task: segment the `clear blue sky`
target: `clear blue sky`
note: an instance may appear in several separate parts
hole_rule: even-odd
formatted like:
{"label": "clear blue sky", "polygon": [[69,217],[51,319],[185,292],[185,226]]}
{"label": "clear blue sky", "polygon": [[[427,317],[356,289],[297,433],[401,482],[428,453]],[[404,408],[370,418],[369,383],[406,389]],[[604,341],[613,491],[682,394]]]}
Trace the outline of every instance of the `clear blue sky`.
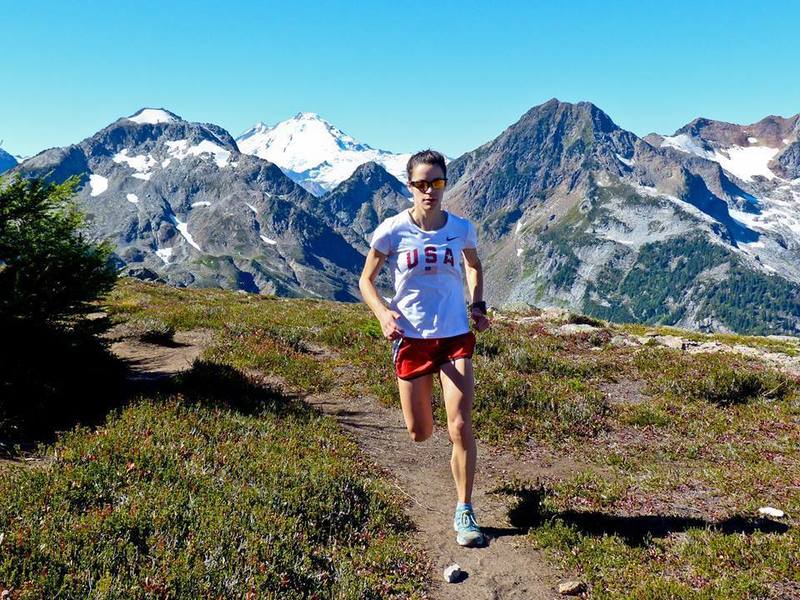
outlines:
{"label": "clear blue sky", "polygon": [[144,106],[165,107],[189,120],[213,122],[237,135],[259,120],[274,123],[301,111],[314,111],[364,143],[398,152],[433,146],[454,157],[493,138],[528,109],[553,97],[567,101],[592,100],[620,125],[640,135],[653,131],[668,134],[698,115],[747,124],[772,113],[787,116],[800,112],[800,53],[797,40],[800,2],[623,1],[606,3],[577,1],[339,2],[80,1],[0,0],[0,135],[5,150],[24,155],[79,141],[116,119]]}

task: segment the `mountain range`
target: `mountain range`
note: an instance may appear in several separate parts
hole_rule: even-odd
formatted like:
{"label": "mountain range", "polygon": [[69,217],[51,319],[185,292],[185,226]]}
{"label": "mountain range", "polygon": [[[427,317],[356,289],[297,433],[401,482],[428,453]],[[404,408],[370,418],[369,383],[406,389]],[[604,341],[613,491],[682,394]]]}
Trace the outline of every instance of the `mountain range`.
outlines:
{"label": "mountain range", "polygon": [[221,286],[288,296],[307,296],[351,300],[357,299],[356,273],[363,258],[340,234],[303,208],[316,200],[272,163],[240,152],[232,136],[216,125],[188,122],[164,109],[144,109],[129,117],[120,119],[76,145],[48,150],[28,159],[16,169],[25,176],[46,176],[58,182],[74,175],[80,177],[79,203],[89,216],[90,229],[97,237],[110,238],[116,246],[116,260],[129,274],[145,278],[159,278],[176,285]]}
{"label": "mountain range", "polygon": [[[617,126],[603,111],[589,102],[567,103],[554,99],[533,108],[493,140],[449,162],[445,208],[469,217],[478,225],[488,301],[496,305],[518,302],[561,306],[618,321],[674,324],[703,330],[766,333],[799,333],[800,324],[800,117],[769,117],[752,125],[738,125],[698,118],[670,136],[651,134],[642,138]],[[221,286],[285,295],[357,300],[357,280],[372,229],[384,218],[410,205],[406,188],[396,179],[404,174],[383,166],[402,157],[361,145],[315,115],[304,112],[276,127],[256,126],[235,140],[219,126],[188,122],[164,109],[143,109],[75,145],[45,151],[15,167],[24,176],[43,175],[59,181],[73,174],[81,178],[80,200],[95,235],[114,240],[119,267],[136,276],[162,279],[177,285]],[[340,157],[365,152],[377,159],[365,163]],[[388,294],[389,282],[384,273],[380,286]]]}

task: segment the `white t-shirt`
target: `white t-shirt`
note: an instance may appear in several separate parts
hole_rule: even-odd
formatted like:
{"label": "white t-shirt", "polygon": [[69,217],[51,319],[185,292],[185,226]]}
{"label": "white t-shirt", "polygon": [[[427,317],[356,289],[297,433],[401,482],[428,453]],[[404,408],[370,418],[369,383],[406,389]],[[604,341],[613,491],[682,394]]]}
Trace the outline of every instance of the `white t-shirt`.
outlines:
{"label": "white t-shirt", "polygon": [[466,308],[461,264],[463,248],[477,248],[477,236],[475,228],[468,220],[446,212],[446,224],[438,230],[426,231],[420,228],[412,221],[409,209],[383,221],[373,233],[371,247],[388,256],[388,263],[393,275],[395,294],[389,307],[402,315],[397,324],[404,332],[404,337],[417,338],[444,338],[462,334],[470,331]]}

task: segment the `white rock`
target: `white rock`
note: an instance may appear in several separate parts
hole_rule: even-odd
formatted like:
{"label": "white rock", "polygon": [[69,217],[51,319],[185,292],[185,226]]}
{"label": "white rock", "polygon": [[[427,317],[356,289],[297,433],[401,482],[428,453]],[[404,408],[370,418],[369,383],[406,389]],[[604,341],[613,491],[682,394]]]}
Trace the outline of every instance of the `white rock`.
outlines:
{"label": "white rock", "polygon": [[768,339],[779,341],[787,342],[789,343],[800,344],[800,337],[789,336],[785,335],[769,335],[764,337]]}
{"label": "white rock", "polygon": [[588,324],[566,324],[559,327],[557,331],[558,335],[571,335],[581,333],[585,333],[595,331],[599,328]]}
{"label": "white rock", "polygon": [[448,583],[452,583],[458,580],[462,573],[459,564],[452,564],[444,569],[444,578]]}
{"label": "white rock", "polygon": [[640,345],[640,342],[635,341],[632,339],[630,339],[623,335],[616,335],[611,338],[610,343],[612,346],[621,347],[635,347]]}
{"label": "white rock", "polygon": [[551,307],[544,310],[540,316],[540,320],[548,321],[553,322],[561,322],[566,321],[569,317],[569,311],[561,308]]}
{"label": "white rock", "polygon": [[558,592],[563,595],[578,595],[582,593],[586,589],[585,582],[574,580],[570,580],[562,583],[558,585]]}
{"label": "white rock", "polygon": [[758,513],[763,516],[768,516],[776,518],[783,518],[786,514],[781,510],[769,506],[765,507],[758,508]]}
{"label": "white rock", "polygon": [[711,341],[709,342],[704,342],[700,344],[693,348],[693,352],[699,352],[710,353],[719,352],[723,348],[723,344],[715,341]]}
{"label": "white rock", "polygon": [[675,336],[667,335],[662,336],[658,336],[654,338],[660,345],[673,349],[681,350],[685,349],[685,343],[683,339]]}

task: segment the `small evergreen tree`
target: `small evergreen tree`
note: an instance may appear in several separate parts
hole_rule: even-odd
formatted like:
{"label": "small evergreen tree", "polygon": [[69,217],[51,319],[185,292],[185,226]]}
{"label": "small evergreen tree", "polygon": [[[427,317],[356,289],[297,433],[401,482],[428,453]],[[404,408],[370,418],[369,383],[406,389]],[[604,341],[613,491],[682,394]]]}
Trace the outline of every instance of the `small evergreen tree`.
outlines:
{"label": "small evergreen tree", "polygon": [[108,242],[95,243],[87,239],[82,231],[85,220],[72,199],[79,179],[73,177],[61,184],[48,183],[40,179],[24,179],[19,177],[9,180],[0,180],[0,320],[21,319],[44,324],[88,312],[88,303],[111,289],[116,277],[115,271],[109,260],[112,249]]}
{"label": "small evergreen tree", "polygon": [[103,413],[116,396],[122,376],[122,368],[94,333],[97,324],[78,319],[91,309],[90,302],[111,289],[116,278],[115,270],[109,261],[112,247],[106,243],[93,243],[83,234],[85,221],[72,199],[78,180],[73,178],[58,186],[38,179],[17,179],[0,179],[0,455],[11,453],[15,444],[50,438],[54,431]]}

